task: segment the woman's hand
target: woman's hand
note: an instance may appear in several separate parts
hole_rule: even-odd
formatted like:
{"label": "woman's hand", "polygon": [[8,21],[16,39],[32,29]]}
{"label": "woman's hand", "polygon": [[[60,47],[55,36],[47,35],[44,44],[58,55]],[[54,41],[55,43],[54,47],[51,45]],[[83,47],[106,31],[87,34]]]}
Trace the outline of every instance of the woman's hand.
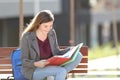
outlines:
{"label": "woman's hand", "polygon": [[48,64],[49,64],[49,61],[45,60],[39,60],[41,61],[34,62],[34,66],[38,67],[43,68]]}

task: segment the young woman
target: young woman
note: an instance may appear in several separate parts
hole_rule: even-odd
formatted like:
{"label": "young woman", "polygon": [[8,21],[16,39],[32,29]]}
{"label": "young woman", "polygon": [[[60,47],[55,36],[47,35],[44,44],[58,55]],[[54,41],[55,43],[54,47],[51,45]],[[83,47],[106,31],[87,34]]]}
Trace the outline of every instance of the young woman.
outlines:
{"label": "young woman", "polygon": [[50,76],[54,76],[54,79],[57,80],[65,80],[66,76],[66,74],[78,65],[82,58],[82,54],[80,52],[78,55],[75,61],[68,64],[64,66],[46,66],[50,63],[46,60],[49,58],[55,55],[63,54],[64,53],[70,49],[71,48],[67,48],[63,50],[60,50],[58,45],[55,31],[52,26],[53,26],[54,18],[53,14],[48,10],[45,10],[41,11],[37,14],[35,16],[27,27],[24,31],[22,36],[21,41],[22,57],[21,56],[22,62],[22,72],[25,77],[30,80],[43,80],[45,77]]}

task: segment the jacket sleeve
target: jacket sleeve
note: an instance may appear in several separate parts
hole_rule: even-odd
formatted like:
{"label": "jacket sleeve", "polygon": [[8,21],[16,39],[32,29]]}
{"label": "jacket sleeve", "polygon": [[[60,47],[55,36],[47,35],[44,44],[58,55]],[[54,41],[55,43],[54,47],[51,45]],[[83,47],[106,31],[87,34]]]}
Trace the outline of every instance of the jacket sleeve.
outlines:
{"label": "jacket sleeve", "polygon": [[22,61],[22,66],[25,67],[31,68],[35,67],[34,64],[34,60],[31,60],[29,56],[30,54],[29,55],[30,51],[30,46],[29,48],[30,43],[29,45],[28,35],[24,35],[21,40],[21,47],[22,53],[21,57]]}

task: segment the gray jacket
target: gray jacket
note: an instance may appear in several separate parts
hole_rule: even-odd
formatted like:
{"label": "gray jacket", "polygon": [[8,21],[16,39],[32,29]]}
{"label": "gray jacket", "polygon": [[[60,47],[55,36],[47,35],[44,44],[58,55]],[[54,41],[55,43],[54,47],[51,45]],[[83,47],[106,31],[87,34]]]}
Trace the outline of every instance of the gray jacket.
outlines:
{"label": "gray jacket", "polygon": [[[30,80],[34,79],[33,78],[33,75],[34,71],[36,68],[33,63],[36,61],[39,61],[40,59],[39,51],[40,53],[37,40],[35,32],[28,32],[25,34],[24,35],[21,40],[22,58],[21,56],[22,62],[22,72],[25,77]],[[54,30],[55,29],[53,29],[49,32],[48,37],[50,44],[51,50],[53,55],[62,54],[63,54],[70,49],[68,48],[67,48],[61,51],[59,48],[57,41],[56,34]]]}

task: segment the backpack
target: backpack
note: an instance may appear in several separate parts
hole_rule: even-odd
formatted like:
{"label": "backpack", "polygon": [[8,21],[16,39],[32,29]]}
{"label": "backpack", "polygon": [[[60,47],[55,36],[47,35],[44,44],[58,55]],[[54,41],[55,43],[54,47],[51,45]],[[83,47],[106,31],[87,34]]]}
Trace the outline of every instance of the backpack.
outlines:
{"label": "backpack", "polygon": [[11,58],[12,68],[13,72],[14,80],[29,80],[27,79],[23,76],[21,71],[22,67],[21,54],[21,49],[19,48],[17,49],[15,49],[11,54]]}

